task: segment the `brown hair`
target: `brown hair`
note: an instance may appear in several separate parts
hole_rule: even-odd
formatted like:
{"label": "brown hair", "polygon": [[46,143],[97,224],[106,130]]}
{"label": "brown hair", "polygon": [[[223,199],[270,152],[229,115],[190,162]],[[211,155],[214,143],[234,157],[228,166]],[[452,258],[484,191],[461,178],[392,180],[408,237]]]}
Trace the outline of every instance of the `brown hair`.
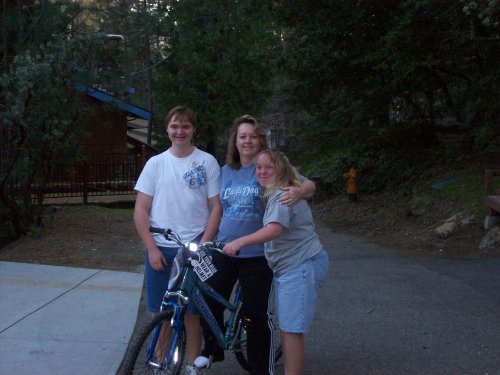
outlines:
{"label": "brown hair", "polygon": [[164,122],[165,127],[167,127],[172,118],[177,117],[184,119],[188,121],[192,124],[195,129],[198,127],[197,117],[195,112],[188,107],[183,105],[179,105],[171,109],[166,116]]}
{"label": "brown hair", "polygon": [[297,187],[301,186],[301,182],[300,177],[295,167],[290,164],[289,160],[281,151],[263,150],[256,157],[256,159],[263,154],[267,154],[269,158],[271,163],[276,169],[276,174],[272,182],[266,189],[264,194],[264,198],[267,198],[271,195],[278,189],[281,187],[288,187],[293,186]]}
{"label": "brown hair", "polygon": [[239,169],[241,166],[240,154],[236,146],[237,134],[240,125],[247,123],[252,124],[254,127],[255,132],[259,138],[260,151],[268,149],[268,142],[267,137],[263,128],[258,122],[255,118],[249,115],[244,115],[234,119],[232,127],[230,130],[226,160],[226,164],[235,169]]}

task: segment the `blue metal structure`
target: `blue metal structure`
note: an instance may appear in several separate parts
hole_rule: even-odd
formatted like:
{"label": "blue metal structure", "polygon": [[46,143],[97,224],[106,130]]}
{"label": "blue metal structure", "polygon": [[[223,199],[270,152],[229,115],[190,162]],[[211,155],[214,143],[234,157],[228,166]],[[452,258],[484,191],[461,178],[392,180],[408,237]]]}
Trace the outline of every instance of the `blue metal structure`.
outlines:
{"label": "blue metal structure", "polygon": [[86,92],[86,94],[103,102],[116,104],[121,109],[138,117],[145,119],[149,121],[152,117],[152,113],[145,109],[126,102],[122,100],[117,98],[110,94],[104,91],[97,89],[81,84],[76,84],[75,87],[78,91],[82,92]]}

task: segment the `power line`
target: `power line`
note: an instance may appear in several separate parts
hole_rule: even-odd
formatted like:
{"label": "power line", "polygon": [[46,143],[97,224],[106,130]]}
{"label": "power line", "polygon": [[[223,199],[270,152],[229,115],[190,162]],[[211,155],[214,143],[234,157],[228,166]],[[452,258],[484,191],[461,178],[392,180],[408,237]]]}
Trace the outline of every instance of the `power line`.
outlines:
{"label": "power line", "polygon": [[138,71],[132,72],[132,74],[137,74],[142,73],[153,68],[158,65],[164,62],[170,57],[171,53],[170,52],[167,56],[158,62],[150,66]]}

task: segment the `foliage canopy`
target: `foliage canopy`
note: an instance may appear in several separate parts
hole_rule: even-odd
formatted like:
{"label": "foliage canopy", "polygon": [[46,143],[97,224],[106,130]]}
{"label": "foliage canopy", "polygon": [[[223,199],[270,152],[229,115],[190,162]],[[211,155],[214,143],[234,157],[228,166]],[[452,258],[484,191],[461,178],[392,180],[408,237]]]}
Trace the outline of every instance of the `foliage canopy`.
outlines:
{"label": "foliage canopy", "polygon": [[2,141],[0,151],[0,217],[16,237],[25,233],[33,223],[40,224],[43,193],[54,171],[63,169],[80,158],[79,148],[86,133],[86,127],[93,115],[93,109],[76,87],[90,85],[98,80],[100,54],[106,52],[107,36],[99,33],[88,33],[83,29],[78,29],[78,17],[82,15],[82,9],[78,4],[55,1],[20,1],[4,3],[2,9],[3,18],[2,31],[0,83],[0,136]]}
{"label": "foliage canopy", "polygon": [[365,178],[366,190],[375,190],[417,174],[412,168],[423,167],[441,157],[455,157],[480,150],[486,154],[499,156],[500,143],[498,95],[499,83],[499,6],[497,1],[474,2],[449,0],[375,1],[282,1],[278,13],[284,37],[283,73],[291,79],[288,95],[295,109],[307,113],[306,119],[296,131],[294,145],[307,171],[321,175],[328,181],[342,185],[342,173],[356,164]]}
{"label": "foliage canopy", "polygon": [[[343,173],[357,165],[364,182],[363,191],[377,190],[415,176],[433,162],[479,152],[488,157],[500,157],[499,78],[500,3],[496,0],[397,0],[252,1],[92,0],[17,0],[2,2],[0,60],[0,115],[2,144],[0,150],[0,216],[10,222],[17,235],[24,233],[32,222],[37,220],[41,199],[32,205],[32,186],[43,187],[54,168],[63,168],[80,157],[77,151],[87,123],[92,117],[92,110],[74,88],[76,83],[102,86],[121,95],[124,84],[136,86],[140,95],[126,99],[154,112],[154,134],[161,148],[166,146],[163,117],[170,108],[180,104],[188,105],[198,113],[200,126],[196,143],[223,160],[227,129],[234,118],[247,113],[263,118],[268,105],[286,98],[290,108],[297,116],[296,126],[289,129],[289,154],[303,174],[321,175],[324,181],[338,188],[344,186]],[[121,50],[109,48],[107,34],[123,34],[125,43]],[[9,188],[22,183],[24,196],[16,196]]]}

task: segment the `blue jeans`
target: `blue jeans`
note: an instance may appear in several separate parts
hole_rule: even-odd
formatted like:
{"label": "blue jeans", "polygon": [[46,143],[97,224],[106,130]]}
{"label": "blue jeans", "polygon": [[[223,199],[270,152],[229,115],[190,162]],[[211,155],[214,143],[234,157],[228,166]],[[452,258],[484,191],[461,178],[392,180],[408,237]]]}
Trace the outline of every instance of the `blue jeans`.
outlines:
{"label": "blue jeans", "polygon": [[282,331],[293,333],[304,333],[309,331],[312,325],[315,307],[320,286],[327,276],[329,265],[329,260],[326,252],[324,250],[306,261],[299,266],[286,272],[278,277],[274,277],[273,284],[277,306],[279,326]]}
{"label": "blue jeans", "polygon": [[[145,274],[147,297],[147,309],[151,312],[159,312],[163,298],[167,289],[173,261],[179,250],[179,247],[158,247],[166,259],[167,264],[164,271],[157,271],[152,268],[149,262],[148,254],[146,249],[145,256]],[[193,314],[198,314],[197,310],[193,302],[189,302],[188,306],[186,311]]]}

